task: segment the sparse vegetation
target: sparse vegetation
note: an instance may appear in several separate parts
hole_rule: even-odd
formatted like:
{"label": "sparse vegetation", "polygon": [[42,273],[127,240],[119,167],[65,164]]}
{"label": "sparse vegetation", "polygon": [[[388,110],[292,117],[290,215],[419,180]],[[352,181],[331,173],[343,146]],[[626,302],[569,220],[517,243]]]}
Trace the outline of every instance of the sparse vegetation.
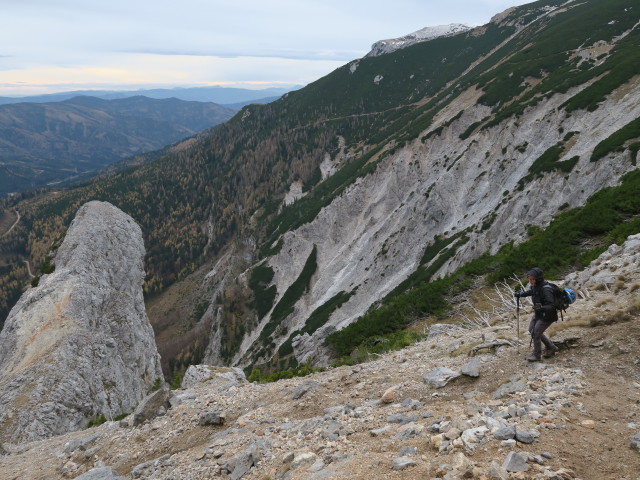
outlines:
{"label": "sparse vegetation", "polygon": [[264,346],[270,343],[271,336],[284,319],[294,311],[295,304],[309,287],[310,280],[317,268],[317,247],[314,245],[299,276],[290,286],[279,301],[274,308],[269,321],[262,331],[259,337]]}
{"label": "sparse vegetation", "polygon": [[106,422],[108,420],[107,419],[104,414],[100,413],[102,414],[99,415],[95,418],[90,420],[87,424],[87,428],[98,426]]}
{"label": "sparse vegetation", "polygon": [[164,380],[159,377],[155,379],[152,386],[151,391],[155,391],[159,390],[162,387],[163,381]]}
{"label": "sparse vegetation", "polygon": [[247,378],[248,382],[269,383],[274,382],[279,380],[297,377],[303,377],[318,372],[324,371],[324,368],[317,368],[306,364],[292,369],[279,371],[263,376],[260,368],[251,368],[251,372]]}
{"label": "sparse vegetation", "polygon": [[[639,117],[596,145],[591,156],[591,161],[596,162],[611,152],[624,150],[624,145],[628,140],[640,138],[640,117]],[[632,154],[634,162],[638,149],[637,144],[633,144]]]}
{"label": "sparse vegetation", "polygon": [[252,269],[249,281],[249,287],[253,290],[255,301],[255,308],[258,314],[259,319],[263,318],[271,309],[277,293],[277,289],[275,285],[269,286],[274,276],[274,272],[272,268],[263,263]]}
{"label": "sparse vegetation", "polygon": [[[495,283],[510,277],[515,273],[524,272],[534,264],[540,266],[550,278],[559,274],[565,269],[586,264],[602,252],[602,246],[582,252],[580,245],[583,240],[594,236],[605,235],[608,241],[624,239],[621,233],[628,234],[640,232],[637,221],[640,216],[640,171],[633,171],[623,177],[621,186],[602,190],[590,198],[585,206],[567,211],[556,217],[546,229],[529,228],[530,238],[518,246],[506,245],[494,256],[485,255],[469,263],[450,276],[431,282],[431,276],[421,267],[383,300],[355,322],[344,329],[330,335],[326,340],[340,356],[348,355],[371,339],[393,333],[405,328],[417,318],[431,314],[440,315],[449,309],[446,296],[465,288],[472,276],[488,273],[488,282]],[[456,248],[442,248],[451,243],[452,239],[440,239],[427,249],[423,258],[432,259],[438,250],[445,256]],[[463,235],[458,242],[465,240]]]}

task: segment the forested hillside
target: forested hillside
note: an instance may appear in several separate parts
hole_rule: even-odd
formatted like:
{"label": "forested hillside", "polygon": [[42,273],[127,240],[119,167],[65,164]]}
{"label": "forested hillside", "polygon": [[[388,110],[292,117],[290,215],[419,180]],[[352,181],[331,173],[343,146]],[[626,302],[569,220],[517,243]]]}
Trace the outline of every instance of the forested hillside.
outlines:
{"label": "forested hillside", "polygon": [[0,106],[0,196],[30,188],[42,187],[78,177],[135,154],[156,150],[175,141],[183,139],[229,119],[236,111],[212,103],[188,102],[175,99],[156,100],[140,96],[114,100],[104,100],[92,97],[76,97],[62,102],[40,103],[18,103]]}

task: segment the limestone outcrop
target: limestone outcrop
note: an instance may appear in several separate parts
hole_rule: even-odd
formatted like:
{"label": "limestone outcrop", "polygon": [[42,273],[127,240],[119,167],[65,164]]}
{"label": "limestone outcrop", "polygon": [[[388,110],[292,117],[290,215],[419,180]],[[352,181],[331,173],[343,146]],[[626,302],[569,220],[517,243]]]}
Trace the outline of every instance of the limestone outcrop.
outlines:
{"label": "limestone outcrop", "polygon": [[25,292],[8,317],[0,336],[0,441],[13,443],[42,439],[86,427],[88,420],[104,415],[107,419],[131,411],[148,392],[154,381],[162,376],[154,335],[146,314],[142,293],[144,245],[141,230],[133,219],[109,203],[93,201],[86,204],[79,209],[55,257],[55,272],[42,277],[38,286]]}

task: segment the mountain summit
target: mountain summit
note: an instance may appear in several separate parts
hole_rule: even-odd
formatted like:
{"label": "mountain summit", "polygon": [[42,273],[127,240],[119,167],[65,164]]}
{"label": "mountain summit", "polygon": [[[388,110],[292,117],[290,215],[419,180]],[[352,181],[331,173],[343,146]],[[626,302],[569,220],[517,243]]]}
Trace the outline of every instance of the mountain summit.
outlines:
{"label": "mountain summit", "polygon": [[397,38],[377,41],[372,45],[371,50],[366,56],[368,57],[377,56],[393,52],[399,49],[408,47],[417,43],[423,42],[441,37],[451,36],[471,30],[473,27],[467,24],[453,23],[451,24],[438,26],[426,27],[410,34]]}

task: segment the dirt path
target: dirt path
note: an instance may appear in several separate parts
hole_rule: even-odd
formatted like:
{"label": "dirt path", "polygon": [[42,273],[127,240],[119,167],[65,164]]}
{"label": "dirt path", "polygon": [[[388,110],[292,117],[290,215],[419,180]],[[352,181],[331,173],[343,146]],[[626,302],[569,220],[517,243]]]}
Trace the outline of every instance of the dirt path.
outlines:
{"label": "dirt path", "polygon": [[35,278],[35,275],[32,273],[29,260],[27,260],[25,259],[24,261],[27,267],[28,274],[30,278]]}
{"label": "dirt path", "polygon": [[21,218],[20,214],[19,214],[18,210],[15,210],[15,213],[17,217],[15,221],[9,229],[5,232],[1,234],[0,233],[0,238],[5,236],[9,234],[15,227],[19,222]]}

